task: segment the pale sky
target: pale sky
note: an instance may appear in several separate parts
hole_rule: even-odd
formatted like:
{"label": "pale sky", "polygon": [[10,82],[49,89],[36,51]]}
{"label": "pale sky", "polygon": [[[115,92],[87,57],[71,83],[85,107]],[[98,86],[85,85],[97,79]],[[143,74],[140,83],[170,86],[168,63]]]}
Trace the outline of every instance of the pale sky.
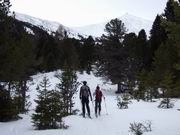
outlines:
{"label": "pale sky", "polygon": [[123,14],[127,13],[146,19],[150,20],[154,20],[155,16],[159,14],[163,13],[167,0],[11,0],[12,8],[11,6],[11,11],[13,11],[25,14],[44,19],[58,22],[66,26],[72,27],[73,26],[81,26],[103,22],[107,20],[122,16]]}

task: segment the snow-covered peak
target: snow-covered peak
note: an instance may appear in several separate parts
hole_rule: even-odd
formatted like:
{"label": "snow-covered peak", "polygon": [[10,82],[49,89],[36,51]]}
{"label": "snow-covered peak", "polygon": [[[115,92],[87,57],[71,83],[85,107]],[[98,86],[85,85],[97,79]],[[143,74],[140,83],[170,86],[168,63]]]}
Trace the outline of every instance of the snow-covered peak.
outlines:
{"label": "snow-covered peak", "polygon": [[[44,29],[45,30],[49,33],[56,32],[56,31],[61,32],[67,31],[66,32],[66,33],[69,37],[73,37],[78,38],[78,34],[79,35],[87,36],[90,35],[94,37],[99,37],[104,33],[105,25],[111,20],[108,20],[104,22],[96,24],[89,25],[80,27],[75,27],[71,28],[67,27],[60,23],[46,20],[41,19],[37,18],[31,16],[18,13],[16,13],[16,19],[33,24],[34,25]],[[148,35],[153,23],[153,21],[147,20],[127,13],[122,16],[118,18],[124,23],[126,28],[127,28],[128,32],[134,32],[137,34],[142,29],[144,29],[145,30],[147,35]],[[62,32],[61,34],[63,34]]]}
{"label": "snow-covered peak", "polygon": [[153,22],[153,21],[148,20],[132,15],[128,13],[125,14],[119,18],[125,25],[125,26],[128,30],[128,32],[135,32],[136,34],[142,29],[144,29],[148,35],[149,33],[149,32],[152,26]]}
{"label": "snow-covered peak", "polygon": [[[154,21],[147,20],[127,13],[117,19],[123,20],[122,21],[125,25],[126,29],[127,27],[128,32],[135,32],[137,35],[138,33],[141,29],[144,29],[146,32],[148,36],[149,34],[149,32],[152,26],[153,22]],[[74,30],[80,32],[78,33],[82,33],[86,35],[92,35],[96,37],[100,37],[104,33],[105,25],[111,20],[107,20],[107,21],[101,23],[90,25],[85,26],[81,27],[75,27],[73,28]]]}

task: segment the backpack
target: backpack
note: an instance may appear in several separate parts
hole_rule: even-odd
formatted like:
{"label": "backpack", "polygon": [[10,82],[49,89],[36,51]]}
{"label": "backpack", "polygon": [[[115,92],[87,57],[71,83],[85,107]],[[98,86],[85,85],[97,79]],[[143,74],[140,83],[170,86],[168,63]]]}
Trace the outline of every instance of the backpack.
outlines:
{"label": "backpack", "polygon": [[95,93],[96,100],[101,100],[102,96],[102,92],[100,90],[96,90]]}
{"label": "backpack", "polygon": [[81,89],[81,93],[82,97],[87,97],[88,99],[89,95],[89,87],[87,86],[82,86]]}

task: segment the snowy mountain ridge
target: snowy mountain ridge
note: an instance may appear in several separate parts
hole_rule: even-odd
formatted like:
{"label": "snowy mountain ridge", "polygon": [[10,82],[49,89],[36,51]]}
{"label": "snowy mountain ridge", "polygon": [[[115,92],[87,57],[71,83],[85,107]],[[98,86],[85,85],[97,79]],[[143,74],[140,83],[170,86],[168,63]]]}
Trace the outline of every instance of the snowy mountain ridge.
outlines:
{"label": "snowy mountain ridge", "polygon": [[[123,20],[121,21],[124,23],[128,33],[131,32],[135,32],[137,35],[138,33],[141,29],[143,29],[145,30],[148,36],[153,23],[153,21],[142,19],[144,18],[137,17],[133,15],[127,13],[117,19]],[[108,20],[106,21],[98,24],[94,24],[81,27],[75,27],[71,29],[74,29],[80,33],[82,33],[88,35],[92,35],[96,37],[100,37],[104,32],[105,26],[110,20]]]}
{"label": "snowy mountain ridge", "polygon": [[[78,34],[79,35],[87,36],[90,35],[94,37],[99,37],[104,33],[105,25],[111,20],[108,20],[104,22],[96,24],[89,25],[80,27],[74,27],[70,28],[58,22],[56,22],[45,20],[27,15],[19,13],[16,13],[16,14],[15,18],[21,21],[30,23],[41,28],[45,30],[50,34],[53,32],[59,31],[64,32],[62,31],[66,31],[68,36],[78,38]],[[127,28],[128,32],[134,32],[137,34],[142,29],[144,29],[146,32],[148,36],[149,34],[149,32],[152,26],[153,21],[142,19],[144,18],[137,17],[126,13],[126,14],[118,18],[124,23],[126,28]]]}
{"label": "snowy mountain ridge", "polygon": [[60,23],[47,20],[45,20],[38,18],[23,14],[19,13],[16,13],[15,18],[18,20],[25,22],[27,22],[36,26],[40,27],[44,27],[46,31],[49,31],[56,32],[57,28],[58,30],[59,25],[61,25]]}
{"label": "snowy mountain ridge", "polygon": [[41,28],[46,31],[50,34],[53,32],[56,32],[60,27],[62,32],[62,28],[64,32],[65,31],[66,31],[68,36],[73,37],[77,37],[77,32],[75,32],[69,28],[58,22],[51,21],[38,18],[30,16],[31,15],[20,14],[22,13],[16,13],[15,16],[16,19],[24,22],[27,22],[34,25],[39,27],[40,28]]}

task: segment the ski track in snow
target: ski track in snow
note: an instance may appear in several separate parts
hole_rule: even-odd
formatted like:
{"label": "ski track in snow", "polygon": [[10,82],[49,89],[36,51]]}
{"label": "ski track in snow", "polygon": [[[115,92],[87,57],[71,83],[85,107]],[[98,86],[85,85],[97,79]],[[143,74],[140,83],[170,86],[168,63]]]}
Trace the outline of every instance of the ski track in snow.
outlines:
{"label": "ski track in snow", "polygon": [[[180,99],[174,99],[175,107],[172,109],[162,109],[156,108],[161,100],[157,100],[157,102],[149,103],[141,101],[139,102],[133,100],[133,103],[129,104],[129,109],[123,109],[121,110],[117,108],[117,104],[116,97],[113,90],[115,90],[116,86],[113,86],[108,83],[104,84],[100,78],[97,78],[92,75],[82,74],[78,74],[78,81],[80,82],[86,79],[91,89],[91,92],[93,92],[97,84],[104,90],[103,92],[106,98],[107,111],[106,113],[105,103],[102,99],[102,109],[101,116],[97,118],[95,117],[93,107],[91,101],[90,103],[91,113],[92,119],[88,118],[89,117],[84,118],[80,116],[81,110],[81,104],[79,98],[79,93],[76,94],[75,103],[75,108],[80,110],[77,115],[67,116],[69,117],[64,118],[65,124],[69,126],[68,130],[62,129],[56,129],[39,131],[35,130],[31,122],[31,116],[33,112],[33,108],[35,107],[35,103],[32,103],[32,110],[27,114],[20,115],[24,118],[16,121],[4,123],[0,123],[0,135],[132,135],[129,130],[130,123],[137,122],[144,122],[148,120],[152,122],[152,132],[143,133],[146,135],[180,135],[180,118],[179,120],[180,112],[176,110],[180,107]],[[31,90],[30,93],[31,97],[30,101],[34,102],[33,101],[37,94],[35,90],[37,83],[41,81],[43,76],[48,76],[52,84],[59,82],[54,76],[54,72],[46,74],[40,74],[33,77],[34,79],[35,85],[31,86]]]}

